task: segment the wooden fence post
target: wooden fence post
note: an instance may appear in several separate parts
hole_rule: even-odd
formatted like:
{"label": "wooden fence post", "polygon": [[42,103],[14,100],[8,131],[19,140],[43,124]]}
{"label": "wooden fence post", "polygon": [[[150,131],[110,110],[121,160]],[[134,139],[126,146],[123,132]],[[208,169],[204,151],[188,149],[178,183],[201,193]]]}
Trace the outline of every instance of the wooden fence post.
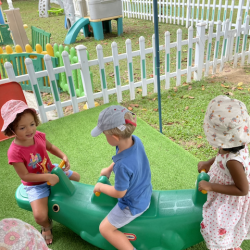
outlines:
{"label": "wooden fence post", "polygon": [[158,90],[157,85],[157,77],[156,62],[156,53],[155,38],[155,34],[153,34],[152,37],[153,54],[152,58],[153,60],[153,70],[154,86],[154,93],[157,93]]}
{"label": "wooden fence post", "polygon": [[192,66],[192,60],[193,44],[193,28],[191,25],[188,30],[188,49],[187,66],[187,81],[188,83],[191,82],[191,76],[192,70],[191,72]]}
{"label": "wooden fence post", "polygon": [[44,58],[44,60],[48,74],[51,84],[51,88],[52,92],[56,107],[59,119],[60,118],[64,116],[62,107],[57,83],[53,69],[52,60],[51,62],[51,57],[49,55],[45,55]]}
{"label": "wooden fence post", "polygon": [[229,19],[228,18],[224,24],[224,34],[223,43],[221,55],[221,61],[220,70],[221,72],[224,66],[224,62],[226,57],[226,50],[228,38],[229,23]]}
{"label": "wooden fence post", "polygon": [[190,0],[187,1],[186,16],[186,28],[190,27],[189,26],[190,12],[191,8],[190,4]]}
{"label": "wooden fence post", "polygon": [[107,90],[107,83],[106,78],[105,67],[103,57],[103,49],[101,45],[99,43],[96,47],[97,55],[99,66],[99,71],[101,82],[102,91],[103,95],[103,100],[104,104],[109,103],[109,98]]}
{"label": "wooden fence post", "polygon": [[179,86],[181,83],[181,53],[182,53],[181,49],[182,45],[181,47],[182,37],[182,31],[183,30],[179,29],[177,31],[177,39],[176,56],[176,86]]}
{"label": "wooden fence post", "polygon": [[182,20],[181,24],[184,25],[184,20],[185,6],[185,0],[182,0]]}
{"label": "wooden fence post", "polygon": [[34,67],[31,59],[30,58],[26,58],[25,61],[25,63],[30,80],[32,86],[33,92],[35,95],[38,108],[39,112],[42,122],[42,123],[46,123],[48,121],[47,118],[46,114],[42,100],[38,83],[35,73]]}
{"label": "wooden fence post", "polygon": [[4,68],[5,68],[10,82],[11,81],[17,81],[16,78],[15,73],[13,67],[13,65],[9,62],[5,62],[4,64]]}
{"label": "wooden fence post", "polygon": [[205,39],[205,31],[206,23],[204,22],[200,23],[198,23],[196,27],[197,27],[197,31],[196,36],[199,37],[199,41],[197,43],[196,41],[195,56],[195,66],[197,67],[197,71],[194,71],[194,80],[200,80],[202,76],[202,72],[204,64],[204,57]]}
{"label": "wooden fence post", "polygon": [[140,53],[141,70],[141,74],[142,88],[142,96],[146,96],[147,95],[147,91],[146,74],[146,66],[145,49],[145,39],[142,35],[139,39]]}
{"label": "wooden fence post", "polygon": [[241,31],[242,18],[240,17],[237,21],[236,25],[237,23],[236,30],[237,30],[235,40],[234,58],[234,60],[233,67],[237,67],[238,56],[239,48],[240,39]]}
{"label": "wooden fence post", "polygon": [[165,77],[166,75],[165,82],[165,89],[169,89],[170,87],[170,33],[171,32],[167,31],[165,33]]}
{"label": "wooden fence post", "polygon": [[210,1],[212,0],[208,0],[207,4],[207,8],[206,19],[206,27],[208,27],[209,23],[209,19],[210,5]]}
{"label": "wooden fence post", "polygon": [[207,50],[205,62],[206,63],[204,75],[207,76],[208,76],[209,68],[210,60],[211,52],[212,44],[213,32],[213,28],[214,24],[212,20],[209,25],[208,36],[207,46]]}
{"label": "wooden fence post", "polygon": [[86,47],[82,45],[77,45],[79,46],[76,46],[77,53],[79,62],[81,66],[81,74],[83,82],[85,93],[85,94],[87,98],[87,104],[88,108],[92,108],[95,107],[94,99],[91,81],[89,68],[87,54],[87,49]]}
{"label": "wooden fence post", "polygon": [[126,46],[127,60],[127,64],[129,80],[130,90],[130,99],[133,100],[135,99],[135,93],[134,84],[133,67],[132,49],[131,41],[132,40],[128,39],[126,41]]}
{"label": "wooden fence post", "polygon": [[72,101],[72,105],[74,113],[80,112],[79,111],[79,109],[77,100],[75,87],[73,81],[72,72],[69,57],[69,55],[67,51],[63,51],[62,54],[62,56],[64,64],[66,76],[69,90],[70,96]]}
{"label": "wooden fence post", "polygon": [[231,4],[230,17],[229,18],[230,22],[229,26],[229,30],[231,30],[232,22],[234,7],[234,2],[236,1],[232,0]]}
{"label": "wooden fence post", "polygon": [[[245,58],[246,48],[249,29],[249,15],[248,15],[245,20],[243,35],[243,42],[242,49],[241,62],[241,66],[243,66],[245,61]],[[248,59],[250,57],[249,53],[248,55]]]}
{"label": "wooden fence post", "polygon": [[112,42],[111,46],[112,50],[113,61],[114,69],[115,80],[117,96],[117,101],[118,103],[122,102],[122,95],[121,86],[120,71],[119,66],[118,51],[117,44],[116,42]]}
{"label": "wooden fence post", "polygon": [[238,22],[240,17],[241,19],[241,24],[242,22],[242,17],[244,17],[243,13],[243,9],[242,8],[244,4],[245,0],[239,0],[238,7],[237,17],[236,22],[236,27],[238,27]]}
{"label": "wooden fence post", "polygon": [[217,63],[219,49],[220,37],[221,30],[222,24],[223,23],[219,20],[217,24],[216,33],[216,37],[214,49],[213,65],[213,69],[212,74],[215,74],[216,73]]}

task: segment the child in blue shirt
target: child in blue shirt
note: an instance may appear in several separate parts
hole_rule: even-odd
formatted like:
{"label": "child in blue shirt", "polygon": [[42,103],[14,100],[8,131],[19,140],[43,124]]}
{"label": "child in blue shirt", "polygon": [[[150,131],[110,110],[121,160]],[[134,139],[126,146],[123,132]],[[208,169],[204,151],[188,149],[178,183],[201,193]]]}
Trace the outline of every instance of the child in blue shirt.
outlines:
{"label": "child in blue shirt", "polygon": [[133,250],[135,249],[125,235],[117,229],[118,229],[126,225],[146,211],[149,206],[152,194],[151,173],[148,159],[145,152],[144,147],[140,139],[136,136],[132,135],[136,127],[136,118],[133,117],[134,114],[125,108],[117,105],[118,106],[111,106],[105,109],[100,113],[97,126],[92,130],[91,134],[94,138],[102,133],[104,133],[109,144],[116,147],[116,155],[112,157],[113,163],[108,167],[101,170],[101,175],[109,178],[112,171],[115,173],[115,185],[112,186],[101,183],[97,183],[94,188],[94,192],[99,192],[104,193],[114,198],[118,198],[118,202],[115,206],[101,223],[99,227],[101,235],[116,248],[120,250]]}

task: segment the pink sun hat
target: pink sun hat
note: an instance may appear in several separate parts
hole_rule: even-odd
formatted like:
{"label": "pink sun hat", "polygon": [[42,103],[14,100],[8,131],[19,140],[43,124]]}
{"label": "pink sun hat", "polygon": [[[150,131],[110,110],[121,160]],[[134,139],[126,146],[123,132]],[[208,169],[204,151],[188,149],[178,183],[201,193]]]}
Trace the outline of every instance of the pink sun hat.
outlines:
{"label": "pink sun hat", "polygon": [[32,108],[29,108],[26,103],[20,100],[10,100],[4,104],[1,109],[1,115],[3,119],[4,123],[2,128],[1,131],[4,131],[15,119],[17,115],[17,114],[21,113],[25,110],[29,109],[36,113],[36,110]]}

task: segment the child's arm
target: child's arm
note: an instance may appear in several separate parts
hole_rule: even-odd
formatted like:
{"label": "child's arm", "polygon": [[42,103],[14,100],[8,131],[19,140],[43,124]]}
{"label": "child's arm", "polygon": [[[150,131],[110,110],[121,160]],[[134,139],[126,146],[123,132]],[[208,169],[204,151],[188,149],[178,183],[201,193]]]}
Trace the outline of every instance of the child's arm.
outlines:
{"label": "child's arm", "polygon": [[106,176],[108,179],[110,177],[112,170],[113,172],[113,166],[115,165],[114,161],[109,167],[105,168],[102,169],[100,175],[102,176]]}
{"label": "child's arm", "polygon": [[115,186],[111,186],[106,184],[101,183],[97,183],[94,188],[94,193],[98,192],[102,193],[106,193],[105,194],[115,198],[120,198],[124,197],[127,191],[128,190],[122,191],[118,191],[113,187]]}
{"label": "child's arm", "polygon": [[39,174],[29,173],[27,169],[24,164],[20,162],[21,163],[13,163],[15,170],[21,179],[26,182],[50,182],[51,186],[53,186],[57,183],[59,182],[59,178],[57,175],[53,174]]}
{"label": "child's arm", "polygon": [[213,157],[213,158],[207,161],[200,161],[198,164],[198,172],[202,172],[200,171],[204,169],[207,171],[205,172],[208,172],[211,166],[214,162],[216,157]]}
{"label": "child's arm", "polygon": [[70,164],[67,156],[58,148],[55,145],[51,144],[47,139],[46,142],[46,150],[50,152],[52,154],[65,161],[65,167],[64,171],[68,171],[70,168]]}
{"label": "child's arm", "polygon": [[245,174],[244,169],[241,163],[235,160],[230,160],[227,162],[227,166],[234,181],[235,185],[223,185],[212,183],[207,182],[202,180],[199,184],[199,191],[204,190],[208,191],[212,191],[228,195],[239,196],[244,196],[248,194],[249,188],[249,184]]}

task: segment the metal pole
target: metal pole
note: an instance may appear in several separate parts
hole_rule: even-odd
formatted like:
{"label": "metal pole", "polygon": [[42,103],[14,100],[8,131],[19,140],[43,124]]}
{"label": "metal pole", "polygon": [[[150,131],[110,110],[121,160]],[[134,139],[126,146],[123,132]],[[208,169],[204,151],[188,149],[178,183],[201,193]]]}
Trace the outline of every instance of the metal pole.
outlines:
{"label": "metal pole", "polygon": [[160,79],[160,68],[159,51],[159,39],[158,22],[158,15],[157,0],[153,0],[153,4],[154,22],[155,42],[156,52],[156,73],[157,77],[158,97],[158,103],[159,121],[159,125],[160,131],[162,134],[162,124],[161,107],[161,96]]}

